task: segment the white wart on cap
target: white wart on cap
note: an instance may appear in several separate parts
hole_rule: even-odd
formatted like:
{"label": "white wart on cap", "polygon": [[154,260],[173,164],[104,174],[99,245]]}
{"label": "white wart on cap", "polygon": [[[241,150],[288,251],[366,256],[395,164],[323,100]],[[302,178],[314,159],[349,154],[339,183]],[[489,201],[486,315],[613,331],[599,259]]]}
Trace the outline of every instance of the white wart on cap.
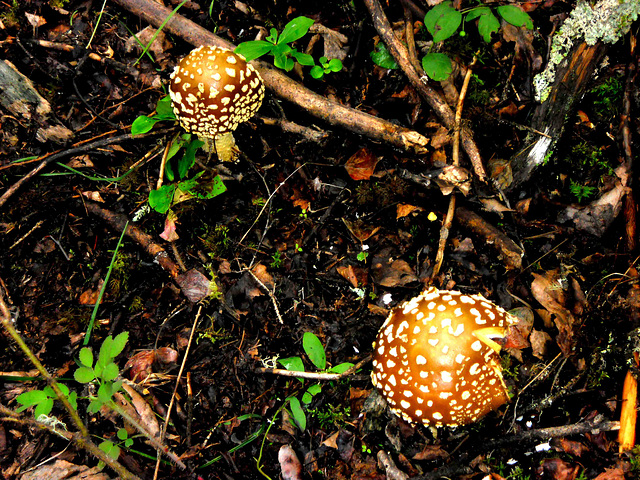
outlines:
{"label": "white wart on cap", "polygon": [[372,382],[386,398],[392,412],[409,422],[435,426],[454,426],[472,423],[510,399],[502,377],[499,357],[500,345],[492,339],[505,336],[507,327],[517,322],[515,318],[480,295],[469,295],[454,291],[439,290],[432,287],[392,312],[381,327],[374,345]]}
{"label": "white wart on cap", "polygon": [[214,46],[200,46],[191,52],[179,62],[171,76],[169,90],[174,112],[180,124],[187,132],[195,134],[200,138],[213,140],[218,155],[222,161],[234,161],[238,153],[232,134],[239,124],[251,118],[261,106],[264,96],[264,84],[258,72],[240,56],[230,50]]}

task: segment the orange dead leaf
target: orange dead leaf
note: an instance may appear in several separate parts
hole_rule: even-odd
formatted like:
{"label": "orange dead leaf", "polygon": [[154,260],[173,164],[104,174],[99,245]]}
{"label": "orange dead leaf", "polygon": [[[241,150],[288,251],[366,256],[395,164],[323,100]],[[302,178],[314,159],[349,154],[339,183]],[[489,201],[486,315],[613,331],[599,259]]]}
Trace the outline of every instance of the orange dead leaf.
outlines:
{"label": "orange dead leaf", "polygon": [[424,210],[420,207],[415,206],[408,204],[398,204],[397,207],[396,219],[402,218],[405,217],[414,212],[419,212]]}
{"label": "orange dead leaf", "polygon": [[379,160],[371,151],[366,148],[362,148],[350,157],[345,164],[345,168],[350,177],[354,180],[368,180],[372,175]]}
{"label": "orange dead leaf", "polygon": [[367,274],[365,270],[361,268],[355,267],[352,264],[347,266],[338,266],[337,269],[338,273],[344,278],[348,280],[354,288],[367,284]]}

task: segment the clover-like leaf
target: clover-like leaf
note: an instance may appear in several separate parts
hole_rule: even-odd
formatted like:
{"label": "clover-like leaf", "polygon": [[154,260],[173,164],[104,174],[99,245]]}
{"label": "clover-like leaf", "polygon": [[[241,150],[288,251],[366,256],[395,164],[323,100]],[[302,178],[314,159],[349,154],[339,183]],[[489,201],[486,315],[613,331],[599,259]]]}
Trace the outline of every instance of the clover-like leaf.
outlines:
{"label": "clover-like leaf", "polygon": [[452,7],[451,2],[444,2],[437,5],[427,12],[424,21],[426,27],[433,37],[435,43],[445,40],[453,35],[459,27],[462,21],[462,15],[459,11]]}
{"label": "clover-like leaf", "polygon": [[530,16],[525,12],[516,6],[514,5],[504,5],[502,6],[498,6],[497,9],[498,14],[507,22],[515,26],[520,27],[525,26],[529,29],[533,29],[533,23]]}
{"label": "clover-like leaf", "polygon": [[74,373],[74,378],[77,382],[82,383],[88,383],[92,382],[95,378],[95,373],[92,368],[84,367],[79,367]]}
{"label": "clover-like leaf", "polygon": [[91,368],[93,365],[93,354],[92,350],[88,347],[83,347],[85,348],[82,348],[79,354],[79,359],[81,364],[86,367]]}
{"label": "clover-like leaf", "polygon": [[104,367],[101,377],[104,382],[110,382],[114,380],[118,377],[119,373],[119,368],[115,363],[111,362]]}
{"label": "clover-like leaf", "polygon": [[500,27],[500,23],[493,13],[490,13],[485,15],[481,15],[478,22],[478,30],[481,35],[486,43],[490,43],[492,34],[498,32]]}
{"label": "clover-like leaf", "polygon": [[437,53],[428,53],[422,60],[422,65],[425,72],[430,78],[436,81],[442,81],[448,78],[452,71],[451,60],[445,54]]}

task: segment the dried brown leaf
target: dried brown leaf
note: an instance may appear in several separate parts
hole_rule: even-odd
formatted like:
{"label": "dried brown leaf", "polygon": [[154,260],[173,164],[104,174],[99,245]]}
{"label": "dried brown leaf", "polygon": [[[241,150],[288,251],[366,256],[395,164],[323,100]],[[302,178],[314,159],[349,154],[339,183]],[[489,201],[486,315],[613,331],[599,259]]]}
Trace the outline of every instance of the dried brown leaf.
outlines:
{"label": "dried brown leaf", "polygon": [[361,148],[346,161],[345,168],[350,177],[354,180],[368,180],[372,175],[379,160],[368,148]]}

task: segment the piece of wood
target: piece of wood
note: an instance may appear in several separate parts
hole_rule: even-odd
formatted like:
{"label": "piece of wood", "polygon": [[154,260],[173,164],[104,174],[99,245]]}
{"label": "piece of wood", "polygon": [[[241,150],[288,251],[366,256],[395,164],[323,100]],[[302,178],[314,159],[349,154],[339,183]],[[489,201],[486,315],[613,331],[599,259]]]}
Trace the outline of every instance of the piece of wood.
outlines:
{"label": "piece of wood", "polygon": [[605,45],[600,42],[592,47],[583,42],[575,45],[565,61],[556,73],[556,79],[546,100],[535,108],[530,127],[545,135],[529,135],[527,140],[528,145],[511,159],[513,181],[507,190],[513,191],[529,179],[536,168],[543,163],[547,155],[561,138],[566,120],[570,117],[575,103],[581,99],[597,67],[600,63],[606,51]]}
{"label": "piece of wood", "polygon": [[17,68],[10,62],[3,59],[0,63],[0,104],[13,115],[21,119],[34,120],[40,124],[50,113],[51,109],[49,102],[40,95],[35,88],[29,78],[19,72]]}

